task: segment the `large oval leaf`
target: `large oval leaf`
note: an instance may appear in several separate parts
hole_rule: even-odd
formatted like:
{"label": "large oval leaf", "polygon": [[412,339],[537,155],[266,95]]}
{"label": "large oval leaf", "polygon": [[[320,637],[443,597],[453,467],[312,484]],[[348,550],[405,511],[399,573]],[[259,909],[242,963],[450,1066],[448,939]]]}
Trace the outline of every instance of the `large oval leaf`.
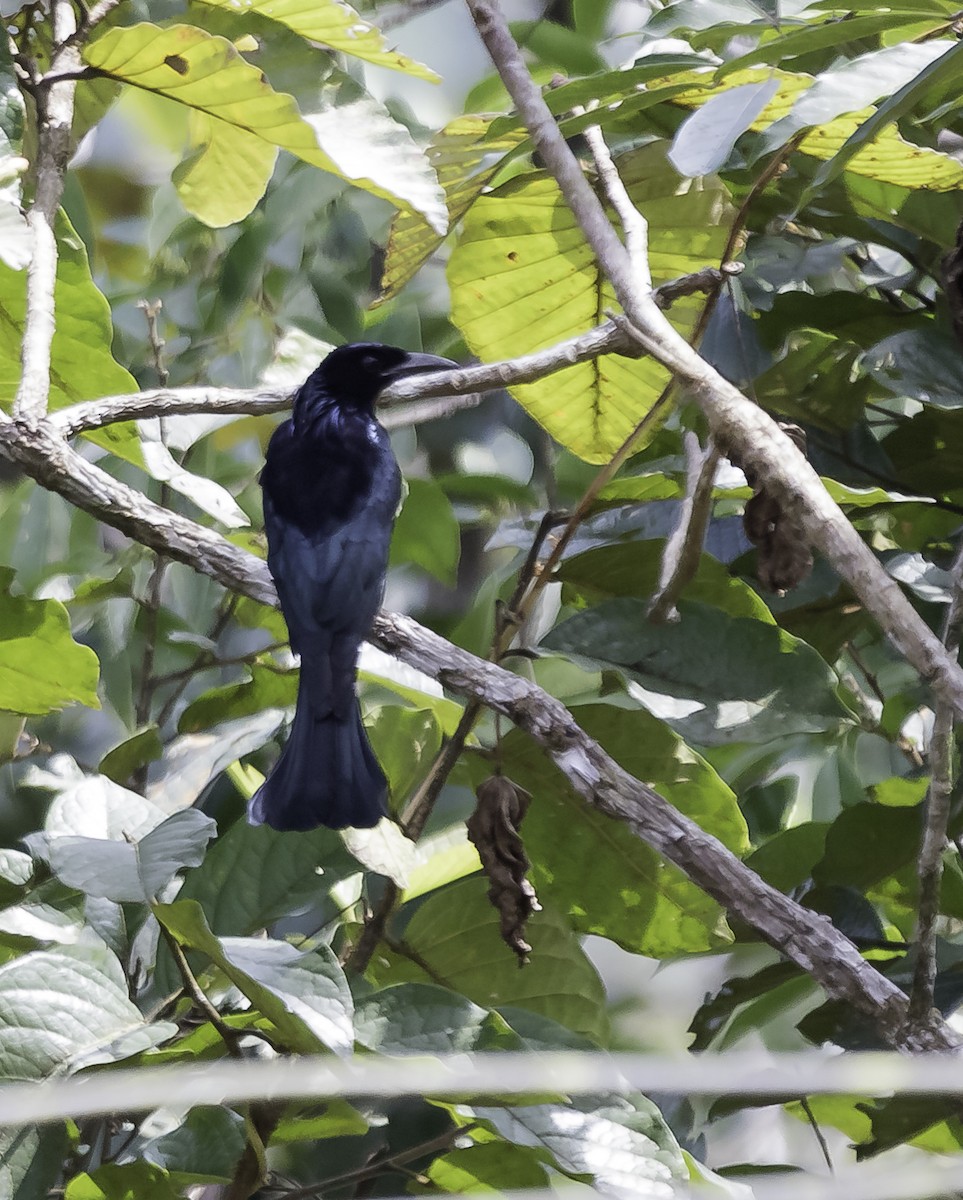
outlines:
{"label": "large oval leaf", "polygon": [[[553,179],[546,172],[528,173],[477,199],[466,217],[464,229],[449,264],[453,319],[472,349],[485,362],[533,352],[591,328],[618,306],[579,227]],[[590,462],[607,461],[653,404],[669,380],[668,372],[650,358],[638,360],[612,355],[570,367],[543,380],[511,389],[516,398],[556,440]],[[666,160],[664,144],[658,143],[619,158],[618,167],[631,196],[649,221],[650,261],[656,283],[698,270],[721,259],[732,214],[724,186],[717,180],[682,181]],[[690,336],[703,301],[691,297],[673,306],[669,317],[684,336]]]}
{"label": "large oval leaf", "polygon": [[[448,221],[442,193],[424,157],[418,154],[422,167],[417,186],[410,185],[412,139],[405,128],[390,120],[381,107],[368,98],[333,114],[318,113],[313,125],[304,119],[291,95],[276,92],[259,69],[245,61],[230,41],[189,25],[174,25],[165,29],[147,22],[110,29],[84,49],[87,64],[108,76],[174,100],[286,150],[310,164],[350,182],[401,207],[421,210],[431,225],[444,233]],[[397,187],[393,181],[400,157],[405,167]],[[358,154],[358,137],[365,144],[365,155]]]}

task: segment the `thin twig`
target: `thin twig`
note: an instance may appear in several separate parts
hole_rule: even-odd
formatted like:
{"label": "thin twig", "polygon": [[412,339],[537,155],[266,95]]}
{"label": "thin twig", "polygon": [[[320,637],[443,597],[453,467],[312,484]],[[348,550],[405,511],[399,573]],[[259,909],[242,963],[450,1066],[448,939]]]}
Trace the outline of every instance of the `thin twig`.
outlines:
{"label": "thin twig", "polygon": [[[156,722],[158,728],[162,729],[172,714],[181,696],[195,674],[208,668],[202,661],[206,658],[212,661],[210,665],[223,665],[226,660],[215,660],[213,653],[208,650],[201,650],[197,656],[192,667],[179,673],[177,684],[165,701],[157,715]],[[218,615],[208,635],[209,640],[216,642],[231,620],[240,598],[238,594],[231,592],[222,610]],[[171,675],[156,677],[155,686],[160,687],[172,682]]]}
{"label": "thin twig", "polygon": [[622,227],[626,250],[637,278],[638,286],[648,290],[653,289],[648,253],[648,223],[631,199],[620,176],[599,126],[595,125],[584,129],[583,135],[593,157],[600,180],[608,198],[619,217]]}
{"label": "thin twig", "polygon": [[[953,781],[953,764],[955,715],[952,706],[943,698],[936,701],[934,724],[929,748],[930,780],[923,808],[923,827],[917,865],[919,888],[916,940],[917,954],[908,1010],[908,1022],[916,1024],[926,1020],[933,1006],[937,971],[936,950],[936,931],[940,908],[943,856],[946,845]],[[960,626],[963,619],[963,539],[951,567],[953,589],[942,630],[943,642],[950,654],[957,657],[960,644]]]}
{"label": "thin twig", "polygon": [[317,1195],[323,1196],[335,1189],[351,1183],[359,1183],[421,1158],[449,1148],[458,1138],[471,1132],[476,1124],[472,1123],[467,1125],[454,1127],[431,1139],[385,1158],[373,1161],[335,1176],[286,1192],[283,1200],[304,1200]]}
{"label": "thin twig", "polygon": [[384,935],[387,923],[400,899],[401,889],[391,880],[387,880],[384,891],[376,908],[366,915],[363,928],[358,940],[350,950],[343,962],[343,968],[346,973],[360,975],[365,972],[378,946]]}
{"label": "thin twig", "polygon": [[248,1030],[240,1034],[224,1021],[216,1007],[204,993],[192,971],[182,948],[172,933],[166,928],[162,922],[158,922],[158,927],[170,951],[182,980],[185,990],[193,1003],[219,1034],[227,1052],[233,1058],[241,1060],[244,1056],[238,1044],[239,1037],[246,1036]]}
{"label": "thin twig", "polygon": [[648,619],[655,623],[678,620],[676,604],[684,589],[696,574],[704,545],[705,536],[712,510],[713,485],[720,456],[718,448],[712,445],[703,453],[696,434],[688,430],[684,438],[687,460],[687,475],[686,496],[680,507],[676,526],[667,540],[662,559],[659,586],[647,609]]}
{"label": "thin twig", "polygon": [[830,1175],[835,1175],[835,1169],[827,1142],[807,1096],[801,1096],[799,1102],[802,1110],[813,1132],[822,1156]]}

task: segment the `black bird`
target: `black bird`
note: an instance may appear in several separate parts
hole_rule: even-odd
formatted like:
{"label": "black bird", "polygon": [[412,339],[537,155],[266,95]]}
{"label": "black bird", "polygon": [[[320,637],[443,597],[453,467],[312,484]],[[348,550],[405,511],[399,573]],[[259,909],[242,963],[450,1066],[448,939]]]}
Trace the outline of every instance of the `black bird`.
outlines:
{"label": "black bird", "polygon": [[378,394],[392,381],[411,374],[456,367],[450,360],[378,344],[358,343],[334,349],[298,390],[291,415],[271,436],[261,477],[269,567],[277,588],[292,648],[301,658],[297,706],[289,738],[275,766],[249,804],[249,822],[284,830],[374,826],[386,811],[386,779],[367,740],[354,688],[358,652],[382,599],[392,529],[400,498],[401,476],[387,434],[373,414]]}

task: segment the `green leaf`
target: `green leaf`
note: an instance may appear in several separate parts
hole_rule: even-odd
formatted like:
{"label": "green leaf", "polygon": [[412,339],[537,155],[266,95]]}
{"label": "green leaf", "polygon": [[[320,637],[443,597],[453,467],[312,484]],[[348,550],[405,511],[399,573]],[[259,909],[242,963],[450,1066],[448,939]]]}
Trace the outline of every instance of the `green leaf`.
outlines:
{"label": "green leaf", "polygon": [[823,858],[829,824],[824,822],[806,822],[778,833],[746,859],[746,864],[768,883],[779,890],[788,893],[809,878],[815,866]]}
{"label": "green leaf", "polygon": [[412,478],[407,480],[407,494],[396,522],[390,549],[390,565],[395,566],[409,562],[421,567],[448,586],[454,586],[460,553],[460,530],[450,502],[439,485],[431,480]]}
{"label": "green leaf", "polygon": [[297,702],[298,671],[284,671],[271,666],[254,664],[249,679],[207,690],[190,703],[179,718],[178,729],[181,734],[197,733],[226,720],[255,715],[268,708],[290,708]]}
{"label": "green leaf", "polygon": [[923,329],[909,329],[891,335],[867,350],[860,364],[861,369],[893,395],[913,398],[942,409],[954,409],[963,405],[963,368],[960,364],[959,347],[955,341],[930,325]]}
{"label": "green leaf", "polygon": [[360,1045],[373,1052],[389,1055],[465,1053],[494,1048],[503,1023],[488,1010],[474,1003],[465,996],[433,984],[401,983],[368,996],[359,1005],[355,1015],[356,1039]]}
{"label": "green leaf", "polygon": [[45,1200],[60,1175],[67,1146],[66,1132],[63,1123],[41,1127],[0,1130],[0,1195],[6,1200]]}
{"label": "green leaf", "polygon": [[109,76],[163,96],[261,138],[266,143],[288,151],[312,165],[348,181],[403,208],[412,207],[423,213],[431,225],[444,233],[447,223],[442,194],[428,165],[405,129],[389,119],[382,107],[368,98],[304,118],[291,96],[274,91],[260,70],[244,60],[230,41],[189,25],[160,26],[145,23],[109,29],[84,48],[86,63]]}
{"label": "green leaf", "polygon": [[377,873],[390,879],[401,888],[405,888],[415,861],[415,844],[405,836],[399,825],[387,818],[382,818],[375,827],[368,829],[346,829],[341,831],[341,837],[350,853],[366,871]]}
{"label": "green leaf", "polygon": [[278,149],[256,135],[197,110],[191,110],[189,117],[189,154],[173,172],[172,181],[185,208],[200,221],[211,227],[222,227],[241,221],[253,210],[264,194],[275,169]]}
{"label": "green leaf", "polygon": [[[458,223],[500,168],[504,154],[519,144],[525,135],[522,131],[512,131],[497,137],[488,134],[493,120],[489,116],[467,115],[455,119],[440,131],[426,149],[427,157],[444,191],[450,228]],[[382,274],[379,304],[395,296],[442,243],[444,237],[417,212],[399,212],[393,220]]]}
{"label": "green leaf", "polygon": [[918,23],[920,18],[919,9],[912,13],[906,8],[896,7],[861,16],[850,13],[845,18],[804,25],[769,38],[763,38],[755,49],[723,64],[718,71],[720,79],[732,72],[760,63],[777,64],[787,59],[870,37],[887,30]]}
{"label": "green leaf", "polygon": [[[845,169],[851,174],[912,189],[926,188],[936,191],[958,190],[963,180],[963,165],[941,152],[909,143],[896,129],[878,127],[871,141],[862,137],[845,161]],[[690,76],[693,86],[689,92],[675,90],[669,102],[688,109],[706,104],[713,93],[771,79],[779,80],[779,89],[770,103],[752,123],[751,128],[760,133],[772,130],[762,144],[767,153],[785,144],[797,129],[818,120],[813,114],[803,120],[805,95],[813,85],[812,76],[775,69],[750,68],[734,72],[722,80],[704,72]],[[871,110],[853,111],[848,105],[839,116],[828,122],[819,122],[799,143],[798,152],[820,160],[831,160],[860,133]],[[815,196],[814,183],[810,185],[796,206],[800,209]],[[683,78],[675,74],[670,80],[677,86]]]}
{"label": "green leaf", "polygon": [[104,776],[87,776],[69,784],[56,795],[47,811],[43,832],[50,838],[77,836],[123,841],[127,838],[141,839],[164,821],[167,814],[161,807],[136,793],[119,786]]}
{"label": "green leaf", "polygon": [[367,727],[370,739],[377,757],[389,780],[390,794],[396,806],[403,804],[422,777],[429,764],[441,747],[442,731],[433,712],[427,708],[417,709],[384,704]]}
{"label": "green leaf", "polygon": [[687,117],[676,132],[668,158],[681,175],[693,177],[710,174],[724,166],[738,140],[768,104],[778,89],[778,80],[773,79],[743,85],[715,96]]}
{"label": "green leaf", "polygon": [[246,935],[262,929],[272,921],[320,899],[334,883],[357,871],[357,863],[349,856],[338,833],[323,828],[305,833],[280,833],[265,826],[251,826],[242,818],[218,838],[200,866],[188,872],[178,898],[199,901],[211,928],[216,935]]}
{"label": "green leaf", "polygon": [[292,1143],[350,1136],[362,1136],[368,1132],[369,1124],[359,1111],[342,1099],[325,1103],[323,1115],[315,1116],[291,1115],[283,1116],[271,1136],[271,1145]]}
{"label": "green leaf", "polygon": [[[31,243],[29,227],[18,203],[0,195],[0,259],[10,270],[21,271],[29,264],[31,257]],[[0,156],[0,181],[2,181],[4,169],[4,156]]]}
{"label": "green leaf", "polygon": [[564,919],[547,909],[535,915],[527,924],[527,939],[533,946],[530,965],[519,971],[514,955],[500,938],[498,917],[487,900],[485,880],[473,878],[460,881],[429,898],[413,916],[405,932],[404,945],[416,955],[413,961],[393,955],[375,956],[368,975],[380,985],[410,981],[441,983],[485,1008],[511,1004],[545,1015],[563,1025],[602,1042],[606,1031],[604,991],[599,978]]}
{"label": "green leaf", "polygon": [[283,711],[276,709],[268,709],[248,716],[225,721],[202,733],[181,735],[167,746],[147,788],[147,798],[162,804],[167,812],[192,805],[204,789],[230,764],[261,747],[278,731],[284,719]]}
{"label": "green leaf", "polygon": [[450,736],[458,726],[463,712],[463,706],[454,700],[445,697],[439,684],[428,676],[374,648],[370,644],[362,647],[361,664],[369,663],[368,669],[363,664],[358,673],[358,681],[372,684],[406,700],[413,709],[431,711],[445,736]]}
{"label": "green leaf", "polygon": [[239,16],[246,12],[256,13],[284,25],[306,40],[320,43],[331,48],[386,68],[397,70],[421,79],[437,83],[440,77],[429,68],[388,47],[383,34],[342,0],[318,0],[307,6],[300,0],[203,0],[207,4],[229,10],[232,15]]}
{"label": "green leaf", "polygon": [[207,923],[202,907],[195,901],[178,899],[174,904],[153,906],[154,914],[182,946],[202,951],[274,1025],[288,1049],[313,1054],[326,1049],[348,1054],[353,1044],[353,1002],[345,978],[333,952],[326,945],[304,954],[288,943],[267,939],[214,937]]}
{"label": "green leaf", "polygon": [[128,986],[118,959],[104,947],[84,945],[68,949],[30,952],[0,967],[0,1080],[42,1079],[98,1062],[111,1062],[137,1052],[175,1032],[173,1025],[150,1027],[128,996]]}
{"label": "green leaf", "polygon": [[188,1175],[191,1182],[229,1182],[246,1144],[245,1124],[241,1116],[227,1108],[200,1106],[190,1110],[182,1124],[169,1132],[149,1140],[139,1150],[139,1155],[147,1163],[157,1166],[174,1175]]}
{"label": "green leaf", "polygon": [[792,732],[818,732],[837,728],[850,716],[835,694],[835,675],[812,648],[770,623],[730,615],[700,603],[682,601],[680,622],[655,626],[646,619],[644,601],[620,597],[573,616],[548,634],[543,644],[554,651],[612,664],[644,687],[644,703],[684,737],[701,745],[720,745],[734,741],[760,742]]}
{"label": "green leaf", "polygon": [[[665,543],[663,539],[648,539],[598,547],[566,559],[558,570],[558,577],[575,588],[582,595],[594,598],[599,596],[643,598],[653,596],[658,586]],[[734,617],[747,617],[774,625],[774,619],[760,596],[742,580],[730,575],[724,564],[706,553],[700,556],[696,573],[683,591],[682,597],[718,608]]]}
{"label": "green leaf", "polygon": [[151,724],[139,730],[106,753],[99,763],[99,772],[119,785],[123,786],[139,768],[160,758],[163,753],[163,747],[157,725]]}
{"label": "green leaf", "polygon": [[216,823],[194,808],[173,814],[138,841],[69,836],[50,838],[48,851],[51,868],[62,882],[91,896],[105,898],[116,902],[149,901],[185,866],[197,866],[203,861],[206,845],[216,832]]}
{"label": "green leaf", "polygon": [[812,872],[816,881],[824,885],[847,885],[863,890],[877,883],[914,860],[917,852],[921,819],[919,808],[896,808],[865,802],[843,811],[832,824],[826,835],[825,853]]}
{"label": "green leaf", "polygon": [[123,1164],[105,1164],[91,1173],[81,1173],[68,1182],[65,1193],[65,1200],[144,1200],[149,1196],[151,1200],[182,1200],[184,1190],[162,1169],[147,1163],[135,1161]]}
{"label": "green leaf", "polygon": [[436,1158],[424,1172],[434,1189],[456,1194],[548,1187],[548,1176],[544,1166],[538,1161],[531,1149],[505,1142],[488,1142],[452,1151]]}
{"label": "green leaf", "polygon": [[73,641],[68,612],[57,600],[35,600],[10,595],[5,587],[0,586],[0,709],[27,715],[41,715],[77,702],[91,708],[101,707],[97,695],[99,664],[94,651]]}
{"label": "green leaf", "polygon": [[[567,915],[576,931],[606,936],[630,951],[654,957],[703,952],[731,941],[720,905],[623,826],[589,807],[530,741],[515,730],[504,739],[502,752],[504,772],[534,795],[521,832],[532,864],[531,877],[539,897]],[[705,761],[682,742],[667,726],[645,711],[597,704],[572,708],[574,720],[630,773],[658,791],[738,855],[748,848],[748,834],[734,794]]]}
{"label": "green leaf", "polygon": [[494,1108],[475,1105],[462,1110],[491,1126],[504,1140],[545,1151],[563,1173],[595,1185],[599,1191],[647,1200],[671,1195],[688,1175],[680,1149],[654,1104],[638,1094],[623,1097],[585,1098],[565,1105],[555,1104]]}
{"label": "green leaf", "polygon": [[[486,362],[536,351],[581,332],[600,321],[606,309],[618,308],[588,245],[552,178],[544,172],[525,174],[477,199],[465,218],[464,229],[449,262],[448,275],[452,293],[452,317],[474,353]],[[606,461],[655,402],[668,381],[668,374],[648,357],[638,360],[611,355],[563,369],[540,382],[512,387],[512,394],[556,440],[590,462]],[[724,187],[715,179],[682,183],[667,161],[665,143],[655,143],[620,157],[617,164],[630,195],[648,220],[651,267],[656,283],[697,270],[721,256],[732,214]],[[704,300],[689,298],[672,307],[670,317],[682,336],[690,336]]]}
{"label": "green leaf", "polygon": [[[110,354],[113,332],[109,305],[91,278],[86,249],[62,210],[55,221],[58,255],[55,289],[55,327],[51,350],[50,409],[56,410],[87,399],[138,391],[136,381]],[[7,408],[15,396],[20,377],[20,342],[23,336],[26,308],[26,275],[0,262],[0,407]],[[90,440],[139,467],[144,465],[134,425],[125,421],[88,434]]]}
{"label": "green leaf", "polygon": [[415,858],[402,899],[407,902],[481,870],[481,863],[475,846],[468,840],[466,827],[461,822],[437,834],[421,838],[416,846]]}
{"label": "green leaf", "polygon": [[953,45],[878,107],[874,113],[859,123],[856,129],[816,173],[797,203],[800,210],[812,201],[822,189],[845,169],[852,168],[854,157],[869,146],[889,126],[908,114],[927,91],[948,82],[958,80],[963,56],[963,46]]}

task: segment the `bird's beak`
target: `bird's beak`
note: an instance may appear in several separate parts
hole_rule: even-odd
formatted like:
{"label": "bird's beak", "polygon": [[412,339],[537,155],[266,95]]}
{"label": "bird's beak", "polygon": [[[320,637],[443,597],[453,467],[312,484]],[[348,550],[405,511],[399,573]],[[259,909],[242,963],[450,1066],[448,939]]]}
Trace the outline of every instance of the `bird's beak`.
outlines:
{"label": "bird's beak", "polygon": [[418,352],[408,352],[406,360],[390,371],[389,376],[391,380],[401,379],[416,374],[458,369],[459,364],[442,357]]}

